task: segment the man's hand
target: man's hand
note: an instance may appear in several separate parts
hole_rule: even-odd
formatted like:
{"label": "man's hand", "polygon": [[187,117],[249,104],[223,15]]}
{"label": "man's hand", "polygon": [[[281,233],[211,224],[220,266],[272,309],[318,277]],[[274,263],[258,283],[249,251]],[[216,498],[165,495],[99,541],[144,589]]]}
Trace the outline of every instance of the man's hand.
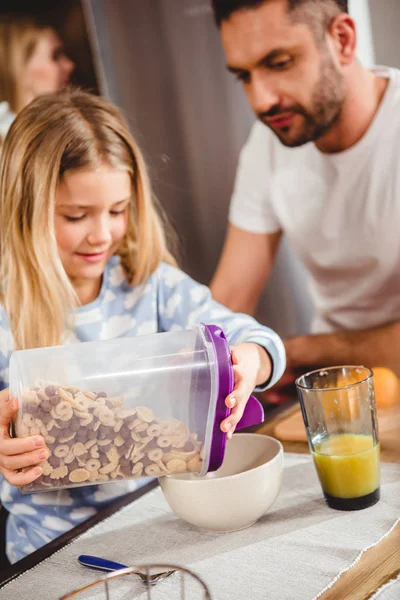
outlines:
{"label": "man's hand", "polygon": [[380,327],[356,331],[346,331],[329,334],[299,336],[287,339],[284,343],[286,351],[288,368],[302,373],[319,368],[341,365],[362,365],[370,368],[376,366],[384,366],[391,369],[400,377],[400,322],[397,321]]}

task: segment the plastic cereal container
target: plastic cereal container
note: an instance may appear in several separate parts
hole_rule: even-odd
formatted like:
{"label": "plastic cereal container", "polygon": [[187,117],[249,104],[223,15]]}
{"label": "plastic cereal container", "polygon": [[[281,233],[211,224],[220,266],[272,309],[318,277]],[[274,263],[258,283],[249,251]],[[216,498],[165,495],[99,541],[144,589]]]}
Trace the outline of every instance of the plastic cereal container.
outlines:
{"label": "plastic cereal container", "polygon": [[[46,462],[41,463],[43,474],[31,484],[20,488],[21,492],[45,491],[147,476],[166,476],[170,474],[189,472],[202,475],[219,468],[224,458],[226,435],[220,429],[220,422],[231,413],[225,405],[225,398],[233,389],[233,371],[229,346],[222,330],[215,326],[197,325],[188,330],[20,351],[13,352],[10,362],[10,395],[19,399],[19,409],[14,422],[14,434],[19,437],[42,434],[51,453]],[[262,405],[251,396],[238,429],[262,422],[264,416]]]}

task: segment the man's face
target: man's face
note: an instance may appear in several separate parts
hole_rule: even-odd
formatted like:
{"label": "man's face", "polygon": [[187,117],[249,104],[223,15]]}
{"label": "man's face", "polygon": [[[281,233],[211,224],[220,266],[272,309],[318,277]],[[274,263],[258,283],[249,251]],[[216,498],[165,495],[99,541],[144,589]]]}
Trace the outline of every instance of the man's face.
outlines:
{"label": "man's face", "polygon": [[343,77],[336,66],[328,44],[324,41],[318,43],[310,26],[302,22],[292,23],[286,0],[270,0],[255,9],[238,10],[221,24],[221,36],[228,67],[242,83],[249,102],[258,118],[273,131],[284,145],[294,147],[316,140],[326,133],[339,118],[344,100],[344,84]]}

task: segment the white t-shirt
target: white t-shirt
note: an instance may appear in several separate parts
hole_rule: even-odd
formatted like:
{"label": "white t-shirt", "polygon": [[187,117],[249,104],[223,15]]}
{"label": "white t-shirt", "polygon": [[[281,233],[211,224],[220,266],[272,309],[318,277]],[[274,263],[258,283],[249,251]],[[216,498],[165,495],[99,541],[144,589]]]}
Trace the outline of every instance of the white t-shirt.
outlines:
{"label": "white t-shirt", "polygon": [[298,148],[286,148],[266,126],[258,122],[253,127],[249,138],[241,153],[229,217],[232,224],[247,231],[261,233],[283,231],[309,273],[311,290],[316,309],[313,331],[318,333],[369,328],[400,319],[400,70],[380,67],[374,71],[390,80],[381,104],[368,130],[356,144],[343,152],[331,154],[321,153],[312,142]]}

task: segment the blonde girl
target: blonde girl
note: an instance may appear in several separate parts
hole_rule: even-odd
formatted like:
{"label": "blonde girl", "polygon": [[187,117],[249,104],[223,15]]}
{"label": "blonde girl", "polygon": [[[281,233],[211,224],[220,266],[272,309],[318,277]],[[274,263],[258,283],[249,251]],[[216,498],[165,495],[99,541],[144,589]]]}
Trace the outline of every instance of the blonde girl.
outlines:
{"label": "blonde girl", "polygon": [[[225,399],[232,413],[220,426],[231,437],[253,388],[265,389],[275,383],[283,373],[285,362],[283,343],[276,334],[247,315],[237,315],[213,301],[208,288],[195,282],[177,268],[169,250],[162,221],[155,205],[143,157],[118,110],[104,100],[79,91],[65,91],[36,99],[18,115],[6,139],[0,172],[0,279],[3,283],[0,312],[0,387],[7,388],[10,352],[15,348],[25,348],[153,333],[188,327],[195,322],[216,323],[222,327],[234,348],[235,390]],[[11,439],[8,433],[10,422],[18,407],[18,399],[10,399],[5,389],[0,394],[0,472],[3,476],[0,499],[9,512],[7,527],[7,553],[12,563],[91,515],[101,506],[141,484],[136,481],[22,496],[15,486],[27,484],[42,474],[40,464],[49,454],[41,435],[22,440]]]}
{"label": "blonde girl", "polygon": [[30,17],[13,15],[5,15],[0,18],[0,143],[4,138],[16,114],[33,99],[43,94],[56,92],[68,84],[74,66],[71,60],[66,57],[61,40],[55,30],[47,25],[40,24]]}

